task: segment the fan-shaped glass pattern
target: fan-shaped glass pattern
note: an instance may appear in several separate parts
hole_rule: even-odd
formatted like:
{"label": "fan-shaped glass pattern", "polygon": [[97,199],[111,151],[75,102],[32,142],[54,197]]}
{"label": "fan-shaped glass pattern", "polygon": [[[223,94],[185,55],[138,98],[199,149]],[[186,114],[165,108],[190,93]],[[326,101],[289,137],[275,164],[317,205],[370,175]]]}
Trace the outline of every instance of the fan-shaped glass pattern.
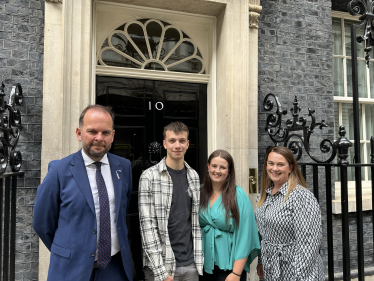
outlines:
{"label": "fan-shaped glass pattern", "polygon": [[141,19],[128,22],[110,33],[102,45],[98,55],[98,65],[144,69],[164,71],[170,71],[203,74],[205,73],[205,65],[200,51],[192,39],[180,29],[173,25],[165,22],[153,19]]}

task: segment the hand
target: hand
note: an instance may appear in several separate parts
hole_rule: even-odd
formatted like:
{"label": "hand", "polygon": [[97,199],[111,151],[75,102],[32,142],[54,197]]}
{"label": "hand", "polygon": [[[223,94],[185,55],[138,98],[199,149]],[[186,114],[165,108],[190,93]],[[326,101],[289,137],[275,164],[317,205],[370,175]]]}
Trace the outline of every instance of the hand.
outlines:
{"label": "hand", "polygon": [[240,280],[240,276],[238,276],[232,273],[231,273],[226,277],[225,281],[238,281]]}
{"label": "hand", "polygon": [[257,274],[262,280],[264,276],[263,266],[262,264],[258,264],[257,267]]}
{"label": "hand", "polygon": [[165,279],[163,280],[166,281],[173,281],[174,280],[172,276],[168,275],[169,276]]}

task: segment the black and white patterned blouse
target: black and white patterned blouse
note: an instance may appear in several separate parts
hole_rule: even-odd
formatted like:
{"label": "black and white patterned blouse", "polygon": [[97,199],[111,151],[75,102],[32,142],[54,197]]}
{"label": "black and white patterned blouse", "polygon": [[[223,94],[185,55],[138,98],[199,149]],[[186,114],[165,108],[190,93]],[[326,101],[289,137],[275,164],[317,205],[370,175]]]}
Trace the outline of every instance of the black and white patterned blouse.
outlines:
{"label": "black and white patterned blouse", "polygon": [[316,199],[312,193],[306,189],[300,186],[289,194],[288,199],[284,202],[287,192],[288,186],[286,182],[274,195],[271,195],[273,185],[267,189],[267,197],[262,206],[257,209],[255,213],[261,241],[261,256],[258,262],[263,264],[264,274],[265,281],[280,280],[300,280],[305,281],[324,280],[324,271],[322,259],[319,253],[322,235],[320,208]]}

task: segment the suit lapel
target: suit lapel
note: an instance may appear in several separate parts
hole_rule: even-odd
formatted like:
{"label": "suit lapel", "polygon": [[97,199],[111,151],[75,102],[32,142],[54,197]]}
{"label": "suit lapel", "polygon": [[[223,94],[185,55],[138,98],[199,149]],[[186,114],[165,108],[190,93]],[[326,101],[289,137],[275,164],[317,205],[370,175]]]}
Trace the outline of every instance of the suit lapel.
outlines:
{"label": "suit lapel", "polygon": [[111,173],[112,177],[115,196],[115,205],[116,217],[116,221],[118,221],[118,216],[121,205],[120,202],[121,202],[122,190],[123,169],[120,165],[120,162],[111,154],[109,153],[107,154],[111,170]]}
{"label": "suit lapel", "polygon": [[86,170],[83,159],[81,150],[79,150],[74,156],[70,164],[71,164],[70,168],[69,168],[77,184],[85,198],[92,212],[96,215],[95,210],[92,193]]}

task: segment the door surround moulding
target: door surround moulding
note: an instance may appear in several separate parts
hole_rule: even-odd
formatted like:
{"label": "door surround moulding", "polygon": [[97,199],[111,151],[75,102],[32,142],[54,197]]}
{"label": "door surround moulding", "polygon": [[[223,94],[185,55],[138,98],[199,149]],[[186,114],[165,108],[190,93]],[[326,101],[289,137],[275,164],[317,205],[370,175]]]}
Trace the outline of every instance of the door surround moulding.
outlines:
{"label": "door surround moulding", "polygon": [[149,70],[131,69],[131,68],[124,70],[123,68],[115,67],[107,67],[96,65],[96,75],[110,76],[119,77],[134,78],[139,79],[156,80],[171,81],[180,82],[197,83],[208,84],[210,81],[210,75],[202,75],[189,73],[171,72],[166,73],[158,71],[153,70]]}

